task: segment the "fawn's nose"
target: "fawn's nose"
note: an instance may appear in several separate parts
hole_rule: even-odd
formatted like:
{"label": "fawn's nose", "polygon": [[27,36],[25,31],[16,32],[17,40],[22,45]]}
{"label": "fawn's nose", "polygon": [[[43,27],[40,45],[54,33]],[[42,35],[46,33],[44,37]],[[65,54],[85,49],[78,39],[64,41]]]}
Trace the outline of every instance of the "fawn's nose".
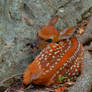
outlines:
{"label": "fawn's nose", "polygon": [[39,36],[33,43],[32,41],[31,48],[33,48],[37,46],[37,45],[40,41],[41,40],[42,40]]}

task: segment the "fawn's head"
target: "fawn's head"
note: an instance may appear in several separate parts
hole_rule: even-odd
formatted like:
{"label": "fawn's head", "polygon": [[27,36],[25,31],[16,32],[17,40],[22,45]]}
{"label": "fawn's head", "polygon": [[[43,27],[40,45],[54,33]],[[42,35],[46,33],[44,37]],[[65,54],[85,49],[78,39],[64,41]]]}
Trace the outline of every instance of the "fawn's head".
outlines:
{"label": "fawn's head", "polygon": [[38,33],[38,37],[36,41],[32,43],[32,47],[34,47],[39,44],[37,43],[41,44],[39,45],[45,47],[47,44],[52,42],[53,43],[61,41],[59,40],[67,39],[71,37],[75,31],[75,27],[71,27],[60,31],[59,33],[55,27],[54,27],[58,20],[58,16],[54,16],[51,20],[49,20],[48,24],[41,29]]}

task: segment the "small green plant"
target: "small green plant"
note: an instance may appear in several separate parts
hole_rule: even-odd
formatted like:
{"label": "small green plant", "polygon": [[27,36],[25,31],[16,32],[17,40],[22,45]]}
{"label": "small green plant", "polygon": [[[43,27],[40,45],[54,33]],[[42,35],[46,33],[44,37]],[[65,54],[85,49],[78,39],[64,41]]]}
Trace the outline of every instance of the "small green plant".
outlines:
{"label": "small green plant", "polygon": [[62,80],[69,78],[64,76],[62,76],[61,73],[58,77],[59,84],[60,83],[62,83]]}

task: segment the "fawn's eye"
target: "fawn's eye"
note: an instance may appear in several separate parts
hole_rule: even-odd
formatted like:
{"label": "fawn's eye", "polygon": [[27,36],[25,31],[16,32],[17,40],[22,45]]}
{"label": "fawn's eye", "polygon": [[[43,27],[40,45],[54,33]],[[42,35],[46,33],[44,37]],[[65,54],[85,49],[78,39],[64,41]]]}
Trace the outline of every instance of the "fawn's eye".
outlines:
{"label": "fawn's eye", "polygon": [[49,40],[45,40],[50,43],[51,41],[52,43],[52,39],[47,39]]}

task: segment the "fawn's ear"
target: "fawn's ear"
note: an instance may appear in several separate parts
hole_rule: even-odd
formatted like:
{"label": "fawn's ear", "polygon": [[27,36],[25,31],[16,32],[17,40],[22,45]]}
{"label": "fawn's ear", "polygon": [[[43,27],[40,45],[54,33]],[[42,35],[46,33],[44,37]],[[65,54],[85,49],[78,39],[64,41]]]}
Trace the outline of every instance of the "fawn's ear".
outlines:
{"label": "fawn's ear", "polygon": [[77,29],[73,26],[71,27],[70,27],[60,31],[60,39],[67,39],[74,35],[74,33],[76,30]]}
{"label": "fawn's ear", "polygon": [[53,26],[55,25],[58,20],[58,16],[57,15],[53,17],[48,23],[48,25]]}

